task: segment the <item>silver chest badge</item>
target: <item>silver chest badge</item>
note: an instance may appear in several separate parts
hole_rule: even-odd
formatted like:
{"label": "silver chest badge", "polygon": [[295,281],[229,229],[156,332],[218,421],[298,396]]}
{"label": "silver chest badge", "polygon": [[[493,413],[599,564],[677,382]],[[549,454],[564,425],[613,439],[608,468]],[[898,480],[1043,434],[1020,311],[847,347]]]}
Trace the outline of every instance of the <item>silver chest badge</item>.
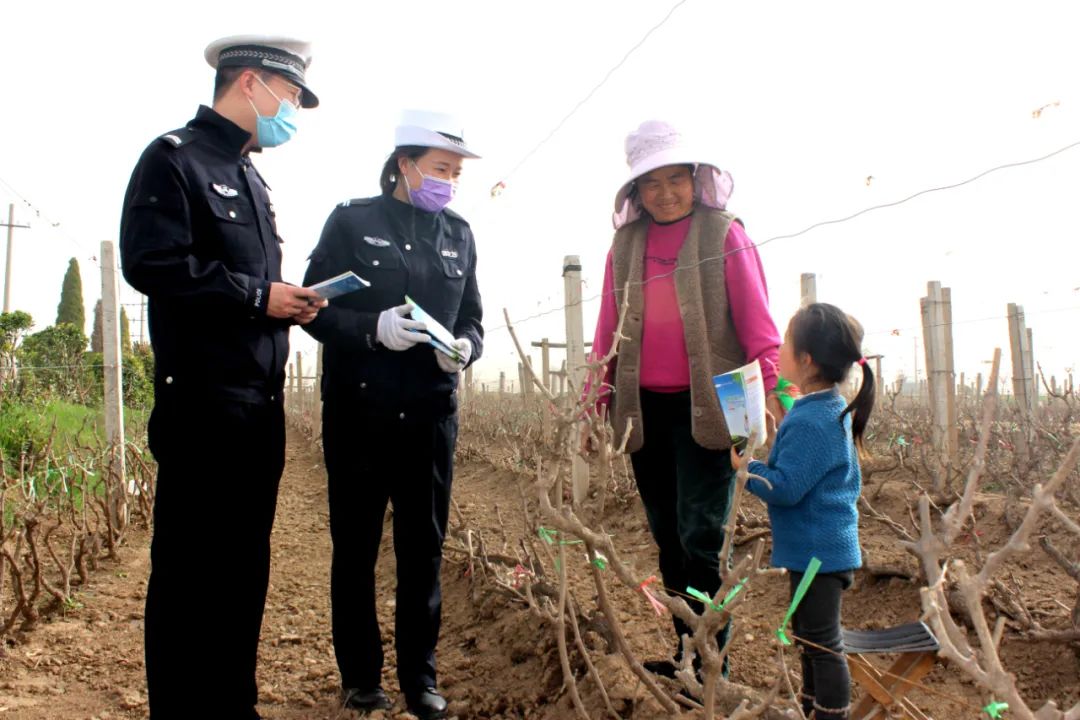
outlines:
{"label": "silver chest badge", "polygon": [[228,198],[238,197],[238,190],[231,188],[225,184],[212,183],[212,187],[220,196]]}
{"label": "silver chest badge", "polygon": [[368,244],[375,247],[386,247],[390,246],[390,242],[384,239],[378,237],[364,236],[363,240]]}

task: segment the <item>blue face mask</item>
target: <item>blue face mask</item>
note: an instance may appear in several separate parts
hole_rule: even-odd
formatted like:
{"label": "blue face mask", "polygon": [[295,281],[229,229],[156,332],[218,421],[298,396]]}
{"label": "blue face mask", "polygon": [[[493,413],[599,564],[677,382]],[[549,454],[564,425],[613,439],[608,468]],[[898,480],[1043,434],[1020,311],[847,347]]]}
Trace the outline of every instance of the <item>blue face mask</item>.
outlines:
{"label": "blue face mask", "polygon": [[291,103],[280,98],[259,78],[260,84],[280,103],[277,112],[274,116],[261,116],[253,102],[249,100],[257,116],[257,129],[256,138],[258,146],[262,148],[269,148],[279,146],[291,139],[296,134],[297,128],[294,119],[298,112],[296,107]]}

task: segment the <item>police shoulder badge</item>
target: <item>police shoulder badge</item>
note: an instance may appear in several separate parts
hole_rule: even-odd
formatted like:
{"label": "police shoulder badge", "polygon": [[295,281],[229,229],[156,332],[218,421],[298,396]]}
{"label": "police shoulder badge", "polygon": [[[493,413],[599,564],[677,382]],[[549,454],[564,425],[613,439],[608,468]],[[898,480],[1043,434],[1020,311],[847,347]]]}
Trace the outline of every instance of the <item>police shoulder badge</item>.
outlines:
{"label": "police shoulder badge", "polygon": [[221,196],[227,198],[233,198],[238,196],[238,190],[230,187],[224,184],[212,183],[211,185],[214,191],[218,193]]}
{"label": "police shoulder badge", "polygon": [[159,140],[164,141],[174,148],[177,148],[190,143],[196,139],[196,134],[190,128],[184,127],[169,132],[159,136]]}

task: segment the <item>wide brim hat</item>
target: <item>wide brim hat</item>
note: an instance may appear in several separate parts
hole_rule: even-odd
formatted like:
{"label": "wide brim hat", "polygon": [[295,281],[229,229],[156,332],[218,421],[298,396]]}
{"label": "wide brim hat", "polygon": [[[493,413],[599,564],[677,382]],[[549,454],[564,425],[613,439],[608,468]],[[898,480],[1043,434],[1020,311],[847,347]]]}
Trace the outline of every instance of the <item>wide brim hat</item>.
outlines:
{"label": "wide brim hat", "polygon": [[694,177],[695,199],[702,204],[724,210],[733,188],[733,180],[728,172],[723,170],[717,165],[705,159],[705,153],[686,140],[677,129],[664,121],[646,121],[628,135],[624,145],[629,171],[628,176],[616,193],[614,205],[616,228],[641,216],[640,202],[631,197],[636,180],[659,168],[678,165],[690,166]]}
{"label": "wide brim hat", "polygon": [[418,110],[407,110],[402,112],[400,121],[395,130],[395,147],[414,146],[441,149],[469,158],[480,158],[465,142],[463,125],[459,119],[449,114]]}
{"label": "wide brim hat", "polygon": [[266,35],[235,35],[218,39],[208,45],[204,52],[205,59],[212,68],[245,67],[260,69],[276,73],[301,88],[301,107],[306,108],[318,107],[319,100],[306,82],[306,71],[312,61],[311,42],[286,36]]}

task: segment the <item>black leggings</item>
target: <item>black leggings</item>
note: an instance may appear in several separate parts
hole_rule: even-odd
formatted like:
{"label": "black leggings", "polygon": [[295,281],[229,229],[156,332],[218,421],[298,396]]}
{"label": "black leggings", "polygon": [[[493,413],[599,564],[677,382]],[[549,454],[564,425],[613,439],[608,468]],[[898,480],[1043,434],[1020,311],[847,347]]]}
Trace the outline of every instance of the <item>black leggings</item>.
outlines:
{"label": "black leggings", "polygon": [[[803,678],[803,709],[808,715],[812,709],[817,720],[831,720],[847,717],[850,703],[850,678],[841,631],[841,593],[852,585],[853,571],[844,572],[819,574],[812,581],[793,618],[794,632],[797,637],[814,645],[799,642],[802,647],[801,662]],[[789,575],[792,597],[804,574],[792,571]]]}

